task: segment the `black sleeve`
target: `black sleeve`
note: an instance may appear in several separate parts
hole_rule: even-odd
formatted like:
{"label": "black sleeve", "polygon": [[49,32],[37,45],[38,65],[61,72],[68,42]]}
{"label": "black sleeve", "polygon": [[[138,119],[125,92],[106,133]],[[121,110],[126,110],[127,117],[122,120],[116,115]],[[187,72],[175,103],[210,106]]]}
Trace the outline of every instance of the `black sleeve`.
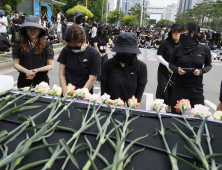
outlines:
{"label": "black sleeve", "polygon": [[67,49],[68,51],[67,47],[64,47],[57,60],[58,62],[64,65],[66,65],[67,59]]}
{"label": "black sleeve", "polygon": [[148,81],[147,80],[148,76],[147,75],[147,67],[145,63],[141,62],[140,70],[138,74],[137,84],[137,88],[135,96],[138,100],[138,102],[140,102],[142,98],[142,96],[144,92],[145,87]]}
{"label": "black sleeve", "polygon": [[46,51],[47,59],[51,59],[54,60],[54,52],[52,44],[49,43],[51,42],[47,42],[45,43],[49,45],[46,45]]}
{"label": "black sleeve", "polygon": [[165,52],[165,43],[161,43],[158,49],[157,54],[158,55],[164,56],[163,55]]}
{"label": "black sleeve", "polygon": [[135,99],[136,97],[139,103],[140,103],[142,99],[142,98],[145,88],[146,85],[137,85],[137,89],[135,95]]}
{"label": "black sleeve", "polygon": [[103,95],[105,93],[109,94],[109,89],[108,84],[110,71],[112,67],[111,68],[112,60],[113,59],[107,59],[109,60],[105,61],[102,69],[101,80],[101,95]]}
{"label": "black sleeve", "polygon": [[101,58],[99,52],[95,49],[93,47],[92,51],[93,50],[92,52],[91,50],[89,55],[91,55],[90,60],[89,71],[89,75],[95,75],[97,76],[101,74]]}
{"label": "black sleeve", "polygon": [[16,58],[20,58],[20,54],[21,50],[20,45],[20,41],[16,40],[15,41],[12,49],[13,59]]}
{"label": "black sleeve", "polygon": [[206,73],[210,71],[212,67],[212,60],[211,55],[210,48],[206,46],[205,49],[206,55],[208,56],[206,56],[204,68],[200,69],[200,75]]}
{"label": "black sleeve", "polygon": [[106,35],[106,43],[109,43],[109,39]]}
{"label": "black sleeve", "polygon": [[179,48],[175,48],[172,54],[171,55],[169,62],[169,67],[175,74],[179,74],[178,71],[178,67],[176,66],[177,58],[177,53]]}
{"label": "black sleeve", "polygon": [[22,21],[19,17],[18,22],[20,24],[22,24]]}

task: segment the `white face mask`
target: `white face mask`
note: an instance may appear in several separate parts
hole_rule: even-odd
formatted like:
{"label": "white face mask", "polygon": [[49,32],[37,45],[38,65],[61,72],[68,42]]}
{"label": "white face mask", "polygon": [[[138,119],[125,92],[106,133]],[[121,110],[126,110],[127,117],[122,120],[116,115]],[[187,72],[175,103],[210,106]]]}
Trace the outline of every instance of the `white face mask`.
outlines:
{"label": "white face mask", "polygon": [[78,49],[73,50],[73,49],[71,50],[75,53],[78,53],[82,51],[84,48],[84,42],[83,45],[82,44],[81,49],[77,50]]}

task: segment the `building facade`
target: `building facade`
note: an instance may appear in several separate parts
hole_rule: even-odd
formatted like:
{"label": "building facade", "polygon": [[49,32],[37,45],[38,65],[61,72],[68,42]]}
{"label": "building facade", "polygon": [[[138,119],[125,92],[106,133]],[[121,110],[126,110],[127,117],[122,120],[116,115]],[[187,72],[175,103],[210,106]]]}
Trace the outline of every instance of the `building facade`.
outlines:
{"label": "building facade", "polygon": [[167,7],[164,7],[163,12],[162,19],[165,19],[175,22],[175,17],[176,19],[175,15],[177,14],[178,10],[178,4],[174,4],[170,5],[167,5]]}

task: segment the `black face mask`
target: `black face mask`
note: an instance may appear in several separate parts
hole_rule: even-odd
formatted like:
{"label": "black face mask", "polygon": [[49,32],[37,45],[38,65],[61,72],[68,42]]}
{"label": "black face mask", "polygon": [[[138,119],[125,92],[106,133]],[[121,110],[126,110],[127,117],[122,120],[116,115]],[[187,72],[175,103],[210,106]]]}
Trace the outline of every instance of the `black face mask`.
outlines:
{"label": "black face mask", "polygon": [[117,56],[118,60],[122,62],[123,63],[127,63],[131,62],[134,57],[135,57],[135,54],[131,53],[117,53]]}
{"label": "black face mask", "polygon": [[198,43],[198,42],[197,40],[192,38],[190,33],[185,33],[187,34],[181,34],[180,37],[180,42],[184,48],[184,53],[187,54],[189,53],[195,48]]}
{"label": "black face mask", "polygon": [[76,23],[79,24],[83,23],[83,19],[81,18],[76,18]]}
{"label": "black face mask", "polygon": [[106,35],[106,31],[103,31],[102,35]]}

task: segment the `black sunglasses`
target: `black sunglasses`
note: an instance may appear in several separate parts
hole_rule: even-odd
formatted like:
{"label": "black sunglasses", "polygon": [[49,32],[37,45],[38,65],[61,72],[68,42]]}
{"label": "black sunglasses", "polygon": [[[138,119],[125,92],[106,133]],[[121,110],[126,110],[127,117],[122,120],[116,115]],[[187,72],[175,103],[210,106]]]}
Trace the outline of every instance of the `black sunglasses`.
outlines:
{"label": "black sunglasses", "polygon": [[81,46],[76,46],[72,47],[67,44],[66,46],[67,48],[75,50],[76,48],[76,50],[80,50],[83,44],[82,42]]}

